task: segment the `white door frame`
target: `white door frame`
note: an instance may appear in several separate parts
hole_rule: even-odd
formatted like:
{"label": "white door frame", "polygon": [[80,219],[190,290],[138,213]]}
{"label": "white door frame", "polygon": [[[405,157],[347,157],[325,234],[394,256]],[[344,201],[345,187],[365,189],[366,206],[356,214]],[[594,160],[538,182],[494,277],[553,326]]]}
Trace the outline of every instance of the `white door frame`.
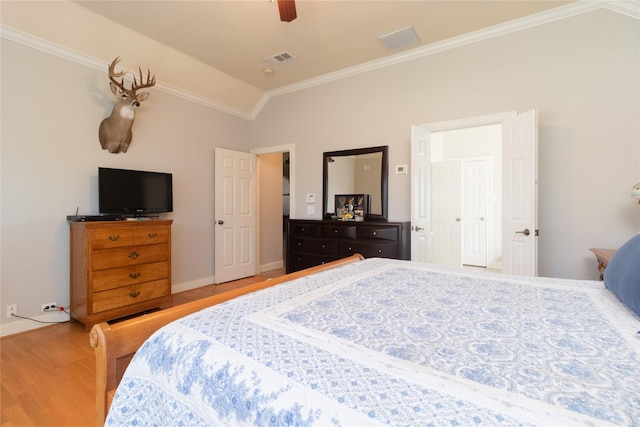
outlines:
{"label": "white door frame", "polygon": [[[482,126],[500,124],[507,119],[517,116],[517,111],[508,111],[504,112],[487,115],[465,118],[422,124],[418,127],[425,129],[430,133],[434,132],[445,131]],[[493,264],[491,268],[500,268],[500,266]]]}
{"label": "white door frame", "polygon": [[[295,145],[293,144],[286,144],[282,145],[261,148],[251,149],[250,153],[258,156],[262,155],[289,152],[289,182],[290,186],[289,207],[289,212],[290,218],[296,218],[295,197]],[[260,225],[260,221],[257,221],[256,242],[256,249],[257,265],[260,266],[260,240],[261,234]],[[259,177],[258,175],[256,185],[256,200],[260,201],[259,184]],[[259,209],[260,203],[256,203],[257,207],[257,218],[260,218],[260,213]]]}

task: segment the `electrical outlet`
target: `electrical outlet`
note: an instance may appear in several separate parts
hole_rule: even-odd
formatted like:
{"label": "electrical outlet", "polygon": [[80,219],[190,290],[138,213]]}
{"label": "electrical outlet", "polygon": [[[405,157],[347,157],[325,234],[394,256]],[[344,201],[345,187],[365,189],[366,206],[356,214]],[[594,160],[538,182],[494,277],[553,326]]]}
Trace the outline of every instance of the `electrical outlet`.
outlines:
{"label": "electrical outlet", "polygon": [[6,317],[7,319],[11,318],[13,314],[17,315],[18,313],[17,308],[17,304],[13,304],[11,305],[7,305]]}
{"label": "electrical outlet", "polygon": [[51,311],[55,309],[56,311],[58,308],[57,303],[55,302],[50,302],[52,303],[42,304],[41,309],[42,307],[42,312],[46,312]]}

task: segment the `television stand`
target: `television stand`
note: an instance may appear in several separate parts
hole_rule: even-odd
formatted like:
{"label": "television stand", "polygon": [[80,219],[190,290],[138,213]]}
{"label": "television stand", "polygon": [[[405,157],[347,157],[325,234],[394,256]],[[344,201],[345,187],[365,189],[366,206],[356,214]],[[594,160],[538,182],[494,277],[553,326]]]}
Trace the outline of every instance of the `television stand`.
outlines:
{"label": "television stand", "polygon": [[155,308],[164,308],[171,300],[171,228],[172,220],[152,220],[150,221],[120,221],[70,222],[70,256],[71,260],[70,277],[70,317],[84,324],[88,332],[94,324],[128,316]]}

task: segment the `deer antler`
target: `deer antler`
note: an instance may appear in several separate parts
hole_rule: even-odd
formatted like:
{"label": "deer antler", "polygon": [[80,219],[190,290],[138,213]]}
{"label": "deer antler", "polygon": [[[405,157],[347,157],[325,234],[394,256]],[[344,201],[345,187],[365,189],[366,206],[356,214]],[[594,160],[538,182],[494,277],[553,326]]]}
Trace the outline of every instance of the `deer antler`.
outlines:
{"label": "deer antler", "polygon": [[146,84],[144,81],[142,72],[140,66],[139,69],[140,79],[140,83],[139,85],[134,74],[133,80],[134,79],[131,90],[135,93],[138,89],[150,87],[154,86],[156,82],[155,80],[155,76],[151,76],[149,68],[147,72]]}
{"label": "deer antler", "polygon": [[[123,72],[117,73],[115,72],[115,68],[116,64],[120,61],[120,57],[116,57],[110,65],[109,68],[109,79],[123,91],[127,91],[127,90],[124,86],[124,75],[126,75],[126,71],[121,71]],[[120,82],[115,79],[116,77],[120,77],[122,78]]]}
{"label": "deer antler", "polygon": [[[124,87],[124,76],[128,72],[124,71],[117,73],[115,71],[115,67],[120,60],[120,57],[116,57],[109,67],[109,79],[117,86],[123,91],[129,92],[134,95],[137,90],[143,88],[151,87],[155,85],[155,76],[151,76],[149,68],[147,71],[146,82],[145,81],[140,67],[139,66],[140,82],[139,84],[134,74],[133,79],[133,83],[130,90]],[[116,80],[119,76],[121,79],[120,81]]]}

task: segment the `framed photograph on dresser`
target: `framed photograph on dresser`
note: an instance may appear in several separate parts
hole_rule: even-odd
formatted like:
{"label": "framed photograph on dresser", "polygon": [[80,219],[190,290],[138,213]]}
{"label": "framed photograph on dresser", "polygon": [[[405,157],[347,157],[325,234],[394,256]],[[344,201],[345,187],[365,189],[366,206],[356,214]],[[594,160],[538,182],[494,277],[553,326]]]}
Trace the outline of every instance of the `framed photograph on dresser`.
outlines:
{"label": "framed photograph on dresser", "polygon": [[339,195],[335,195],[335,199],[336,215],[339,220],[345,220],[364,221],[364,219],[369,212],[369,194],[341,194]]}

